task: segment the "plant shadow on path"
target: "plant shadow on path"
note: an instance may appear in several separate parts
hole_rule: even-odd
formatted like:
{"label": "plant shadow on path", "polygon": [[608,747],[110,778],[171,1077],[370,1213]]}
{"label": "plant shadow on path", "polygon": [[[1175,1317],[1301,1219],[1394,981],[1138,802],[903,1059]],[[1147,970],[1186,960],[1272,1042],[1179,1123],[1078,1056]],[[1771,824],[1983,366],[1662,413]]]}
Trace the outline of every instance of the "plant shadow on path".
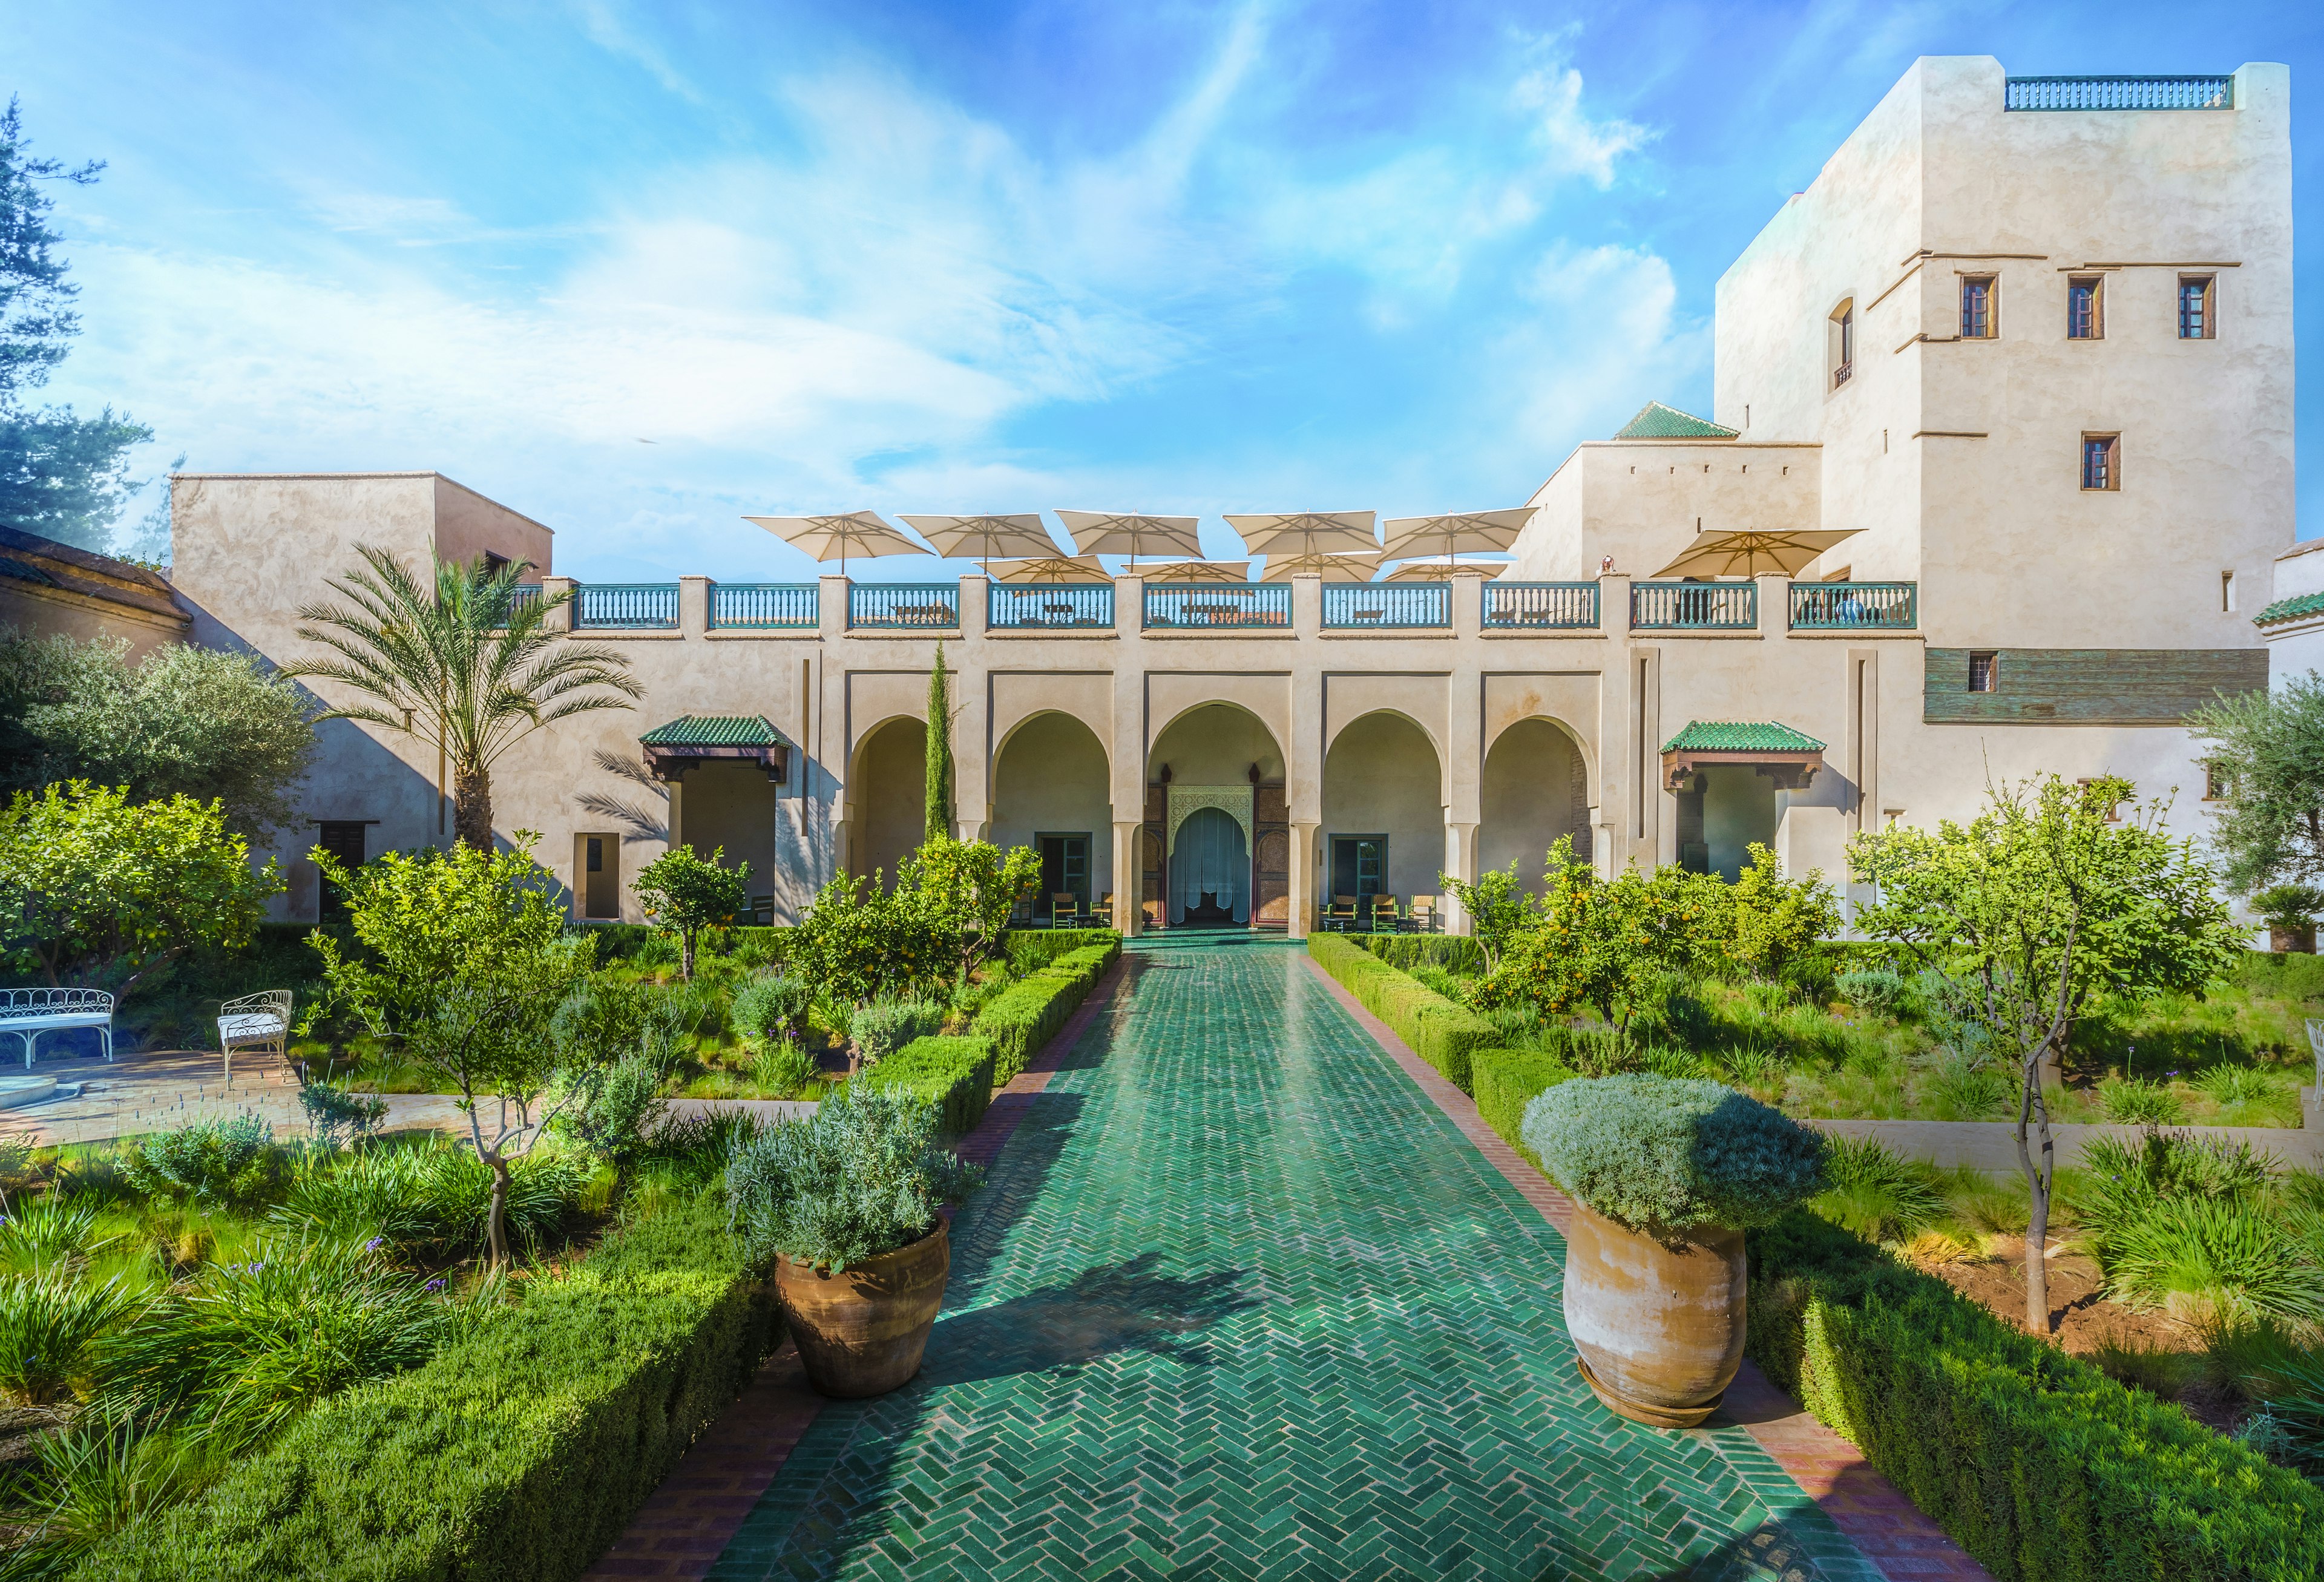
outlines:
{"label": "plant shadow on path", "polygon": [[1148,1252],[1120,1262],[1088,1268],[1066,1284],[1048,1286],[939,1320],[930,1340],[927,1363],[919,1377],[924,1385],[938,1387],[1085,1365],[1111,1355],[1136,1350],[1158,1355],[1186,1366],[1209,1366],[1214,1359],[1207,1347],[1189,1338],[1259,1302],[1242,1289],[1247,1271],[1229,1269],[1181,1276],[1161,1272],[1161,1254]]}

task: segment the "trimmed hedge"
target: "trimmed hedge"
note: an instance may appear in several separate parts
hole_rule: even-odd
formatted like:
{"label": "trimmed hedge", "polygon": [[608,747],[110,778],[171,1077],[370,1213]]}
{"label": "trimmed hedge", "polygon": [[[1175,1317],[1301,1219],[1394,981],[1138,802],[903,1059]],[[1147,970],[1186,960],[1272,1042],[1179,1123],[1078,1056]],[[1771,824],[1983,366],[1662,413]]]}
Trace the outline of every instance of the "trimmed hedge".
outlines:
{"label": "trimmed hedge", "polygon": [[1579,1074],[1553,1054],[1528,1049],[1495,1048],[1472,1052],[1473,1095],[1480,1118],[1539,1170],[1542,1163],[1522,1138],[1521,1128],[1526,1106],[1540,1093]]}
{"label": "trimmed hedge", "polygon": [[2251,951],[2230,974],[2232,981],[2243,987],[2304,1000],[2324,1000],[2324,956],[2305,952],[2279,952]]}
{"label": "trimmed hedge", "polygon": [[1424,934],[1354,934],[1344,936],[1398,970],[1407,972],[1421,965],[1435,965],[1462,975],[1475,976],[1484,973],[1486,958],[1481,943],[1473,937],[1460,935]]}
{"label": "trimmed hedge", "polygon": [[1472,1091],[1472,1052],[1492,1047],[1499,1035],[1493,1026],[1466,1008],[1432,990],[1345,936],[1318,934],[1308,936],[1309,954],[1369,1010],[1391,1027],[1414,1052],[1464,1092]]}
{"label": "trimmed hedge", "polygon": [[80,1582],[205,1582],[217,1577],[310,1578],[317,1582],[419,1582],[459,1577],[555,1582],[580,1577],[617,1538],[695,1437],[738,1397],[772,1341],[773,1307],[727,1231],[724,1204],[708,1197],[613,1236],[565,1276],[530,1283],[521,1301],[416,1370],[333,1396],[203,1495],[106,1542],[70,1574]]}
{"label": "trimmed hedge", "polygon": [[927,1035],[916,1039],[870,1068],[859,1081],[873,1088],[902,1087],[938,1105],[943,1130],[955,1136],[967,1134],[990,1108],[996,1053],[990,1038],[973,1035]]}
{"label": "trimmed hedge", "polygon": [[973,1024],[972,1032],[991,1041],[995,1052],[994,1084],[1004,1084],[1024,1070],[1033,1053],[1054,1035],[1120,954],[1120,936],[1109,931],[1100,934],[1101,942],[1070,950],[1007,989],[985,1007]]}
{"label": "trimmed hedge", "polygon": [[1002,950],[1012,972],[1021,976],[1039,970],[1068,952],[1113,942],[1118,944],[1120,936],[1110,928],[1049,930],[1013,929],[1002,936]]}
{"label": "trimmed hedge", "polygon": [[2324,1492],[2166,1405],[2002,1321],[1943,1284],[1803,1211],[1749,1236],[1748,1352],[1773,1381],[1863,1450],[1868,1459],[2001,1582],[2116,1582],[2120,1579],[2312,1578],[2324,1574]]}

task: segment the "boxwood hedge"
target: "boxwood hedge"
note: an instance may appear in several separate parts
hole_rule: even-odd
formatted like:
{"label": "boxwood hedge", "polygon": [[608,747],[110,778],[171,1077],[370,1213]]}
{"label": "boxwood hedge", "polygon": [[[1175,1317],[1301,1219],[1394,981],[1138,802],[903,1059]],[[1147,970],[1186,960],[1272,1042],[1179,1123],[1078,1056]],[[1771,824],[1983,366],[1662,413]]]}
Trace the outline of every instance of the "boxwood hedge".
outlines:
{"label": "boxwood hedge", "polygon": [[956,1137],[973,1128],[991,1104],[996,1052],[990,1038],[979,1035],[927,1035],[916,1039],[871,1068],[860,1081],[871,1087],[903,1087],[939,1107],[941,1128]]}
{"label": "boxwood hedge", "polygon": [[994,1083],[1004,1083],[1022,1072],[1034,1053],[1057,1031],[1120,953],[1120,935],[1108,932],[1099,934],[1099,942],[1069,950],[1010,986],[985,1006],[976,1017],[971,1031],[991,1041],[995,1052]]}
{"label": "boxwood hedge", "polygon": [[1418,1055],[1464,1092],[1473,1091],[1472,1052],[1494,1046],[1499,1035],[1493,1026],[1463,1007],[1433,990],[1342,935],[1310,934],[1307,943],[1311,956],[1367,1009],[1388,1026]]}

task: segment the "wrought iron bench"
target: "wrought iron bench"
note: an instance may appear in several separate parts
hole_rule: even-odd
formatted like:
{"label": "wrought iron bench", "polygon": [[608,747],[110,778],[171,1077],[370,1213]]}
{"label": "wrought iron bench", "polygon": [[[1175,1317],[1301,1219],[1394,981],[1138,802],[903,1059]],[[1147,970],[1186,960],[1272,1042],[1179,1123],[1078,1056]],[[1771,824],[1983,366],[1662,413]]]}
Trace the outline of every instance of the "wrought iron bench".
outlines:
{"label": "wrought iron bench", "polygon": [[23,1045],[27,1071],[33,1065],[38,1038],[45,1032],[91,1026],[99,1031],[106,1061],[114,1059],[111,1025],[116,997],[109,991],[73,988],[34,988],[0,990],[0,1033],[15,1036]]}
{"label": "wrought iron bench", "polygon": [[263,991],[221,1003],[217,1022],[226,1080],[231,1082],[231,1056],[236,1048],[256,1048],[281,1055],[285,1054],[294,998],[291,990]]}

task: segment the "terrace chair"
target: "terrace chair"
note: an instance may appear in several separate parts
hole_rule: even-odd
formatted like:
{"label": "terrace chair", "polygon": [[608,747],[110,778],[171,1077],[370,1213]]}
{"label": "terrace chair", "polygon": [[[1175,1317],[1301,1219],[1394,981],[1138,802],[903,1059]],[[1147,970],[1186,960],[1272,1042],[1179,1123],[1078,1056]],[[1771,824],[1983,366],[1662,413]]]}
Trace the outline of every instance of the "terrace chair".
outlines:
{"label": "terrace chair", "polygon": [[1402,932],[1402,916],[1397,897],[1393,895],[1382,894],[1373,897],[1370,917],[1370,932]]}
{"label": "terrace chair", "polygon": [[1325,915],[1325,931],[1345,933],[1353,931],[1357,918],[1357,897],[1351,895],[1335,895]]}
{"label": "terrace chair", "polygon": [[1088,920],[1091,926],[1110,928],[1114,925],[1114,897],[1112,892],[1103,892]]}
{"label": "terrace chair", "polygon": [[1081,926],[1079,905],[1076,896],[1070,892],[1057,892],[1051,895],[1050,925],[1051,929],[1063,928],[1073,928]]}
{"label": "terrace chair", "polygon": [[279,1056],[285,1055],[294,996],[290,990],[263,991],[220,1003],[217,1023],[226,1081],[231,1084],[231,1057],[236,1048],[267,1050]]}
{"label": "terrace chair", "polygon": [[1406,932],[1433,934],[1438,932],[1439,919],[1436,896],[1416,895],[1405,921],[1405,928]]}
{"label": "terrace chair", "polygon": [[771,925],[774,919],[774,897],[772,893],[752,896],[748,910],[751,922],[757,925]]}

